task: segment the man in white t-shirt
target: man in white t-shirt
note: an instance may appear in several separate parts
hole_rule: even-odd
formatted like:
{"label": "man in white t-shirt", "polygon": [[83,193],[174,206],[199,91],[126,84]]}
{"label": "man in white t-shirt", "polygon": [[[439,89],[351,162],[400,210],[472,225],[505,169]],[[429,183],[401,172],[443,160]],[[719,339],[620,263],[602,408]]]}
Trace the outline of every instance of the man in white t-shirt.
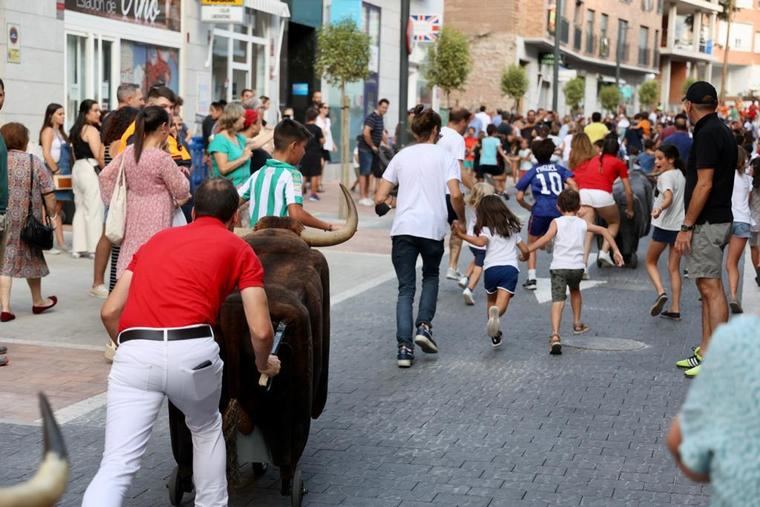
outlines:
{"label": "man in white t-shirt", "polygon": [[479,112],[474,115],[479,120],[481,131],[484,133],[486,133],[487,126],[491,124],[492,120],[490,116],[486,111],[486,106],[480,106]]}
{"label": "man in white t-shirt", "polygon": [[[464,168],[465,151],[465,143],[463,135],[470,121],[471,113],[465,108],[451,110],[447,127],[442,127],[437,144],[442,147],[453,157],[457,160],[458,179],[462,182],[464,188],[460,187],[463,193],[474,183],[471,171]],[[461,250],[462,240],[455,235],[451,235],[449,243],[449,267],[446,275],[446,279],[460,281],[464,276],[458,272],[458,262]],[[446,200],[448,212],[448,222],[452,223],[456,216],[451,204],[448,188],[446,194]]]}
{"label": "man in white t-shirt", "polygon": [[[436,310],[439,282],[439,267],[444,251],[444,239],[449,229],[447,223],[446,188],[450,193],[452,206],[459,221],[464,218],[464,205],[460,187],[458,162],[443,148],[435,144],[439,134],[441,122],[439,114],[418,105],[419,111],[412,124],[412,130],[419,143],[406,147],[394,156],[384,173],[375,195],[377,207],[392,205],[393,199],[388,203],[391,190],[398,184],[398,194],[395,200],[395,215],[390,233],[392,240],[392,260],[398,281],[398,299],[396,307],[396,335],[398,346],[397,365],[402,368],[409,368],[414,360],[414,346],[419,346],[425,353],[438,353],[438,347],[432,336],[432,322]],[[417,318],[413,318],[413,304],[416,287],[416,264],[418,257],[422,258],[422,287]]]}

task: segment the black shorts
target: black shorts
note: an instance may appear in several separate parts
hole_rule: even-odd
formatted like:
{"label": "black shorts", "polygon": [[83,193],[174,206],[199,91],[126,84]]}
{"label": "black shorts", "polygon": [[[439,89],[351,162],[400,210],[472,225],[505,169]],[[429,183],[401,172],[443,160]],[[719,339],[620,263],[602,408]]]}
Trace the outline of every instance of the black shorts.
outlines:
{"label": "black shorts", "polygon": [[458,219],[458,217],[454,209],[451,204],[451,198],[449,194],[446,194],[447,217],[447,220],[450,226],[453,222],[453,221]]}
{"label": "black shorts", "polygon": [[322,157],[325,162],[331,162],[331,156],[329,151],[327,150],[323,150],[322,153]]}
{"label": "black shorts", "polygon": [[320,153],[318,157],[312,154],[308,154],[302,159],[301,163],[300,170],[304,177],[305,178],[317,177],[321,175],[322,169],[322,159]]}
{"label": "black shorts", "polygon": [[499,176],[504,174],[504,168],[497,165],[480,165],[478,169],[478,173],[481,177],[484,174],[489,174],[495,176]]}

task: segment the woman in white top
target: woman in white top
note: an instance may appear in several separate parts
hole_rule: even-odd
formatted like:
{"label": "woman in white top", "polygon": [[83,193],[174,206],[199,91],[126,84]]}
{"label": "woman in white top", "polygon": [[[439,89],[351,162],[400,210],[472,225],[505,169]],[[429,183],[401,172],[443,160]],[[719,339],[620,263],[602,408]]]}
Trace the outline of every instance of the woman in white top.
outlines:
{"label": "woman in white top", "polygon": [[746,173],[747,153],[740,145],[738,148],[737,167],[735,172],[732,199],[732,210],[733,218],[731,234],[726,259],[726,268],[728,275],[730,293],[729,306],[733,314],[743,313],[743,310],[737,298],[737,293],[739,281],[739,270],[738,265],[747,242],[751,235],[751,223],[750,196],[753,186],[753,178]]}
{"label": "woman in white top", "polygon": [[[425,353],[435,353],[439,350],[432,336],[432,322],[436,310],[439,282],[439,268],[444,250],[444,238],[448,230],[447,218],[448,214],[445,196],[448,187],[452,205],[459,219],[464,217],[463,199],[459,184],[458,163],[445,149],[435,144],[441,128],[441,118],[436,112],[419,105],[414,109],[415,114],[411,127],[417,143],[401,150],[391,161],[384,173],[375,196],[378,211],[389,205],[397,208],[390,233],[392,240],[392,259],[399,285],[396,311],[398,351],[397,359],[399,368],[410,367],[414,360],[414,344],[419,345]],[[413,303],[416,285],[416,260],[422,256],[422,290],[417,318],[413,322]],[[399,185],[397,198],[388,198],[395,185]],[[417,326],[413,340],[413,324]]]}
{"label": "woman in white top", "polygon": [[319,114],[316,120],[316,124],[322,130],[325,141],[323,145],[323,156],[326,163],[331,161],[330,153],[335,152],[336,148],[331,130],[331,120],[329,117],[329,106],[325,103],[320,103],[319,108]]}
{"label": "woman in white top", "polygon": [[[43,157],[47,168],[53,176],[58,175],[71,175],[72,163],[72,156],[71,147],[64,130],[65,113],[62,104],[52,103],[47,106],[42,127],[39,136],[39,141],[42,148]],[[56,191],[56,202],[54,219],[56,248],[51,249],[46,253],[57,254],[65,248],[61,217],[62,201],[73,201],[73,194],[71,190]]]}
{"label": "woman in white top", "polygon": [[[652,236],[646,256],[646,268],[652,284],[657,292],[657,298],[650,310],[650,316],[660,316],[673,320],[680,320],[681,273],[680,268],[681,255],[674,249],[674,244],[685,214],[684,198],[686,181],[683,172],[684,166],[679,157],[679,151],[674,145],[665,144],[655,151],[654,167],[657,181],[655,194],[656,198],[652,213]],[[672,293],[671,307],[669,311],[662,311],[668,299],[658,268],[659,257],[669,247],[668,268]]]}

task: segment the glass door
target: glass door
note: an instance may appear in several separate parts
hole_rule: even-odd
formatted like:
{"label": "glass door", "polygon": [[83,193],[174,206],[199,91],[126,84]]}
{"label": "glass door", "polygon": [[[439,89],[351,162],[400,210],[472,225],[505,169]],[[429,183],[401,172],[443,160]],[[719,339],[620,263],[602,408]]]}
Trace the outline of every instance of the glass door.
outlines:
{"label": "glass door", "polygon": [[78,112],[79,104],[86,99],[87,70],[86,58],[87,48],[87,37],[70,34],[66,34],[66,74],[67,78],[66,83],[66,96],[67,122],[70,126],[76,117]]}

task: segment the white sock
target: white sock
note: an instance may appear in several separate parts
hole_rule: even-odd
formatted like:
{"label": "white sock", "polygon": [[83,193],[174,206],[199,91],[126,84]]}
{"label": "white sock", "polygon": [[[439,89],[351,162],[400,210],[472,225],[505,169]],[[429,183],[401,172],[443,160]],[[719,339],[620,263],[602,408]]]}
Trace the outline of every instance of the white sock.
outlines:
{"label": "white sock", "polygon": [[535,280],[536,278],[536,270],[534,269],[529,269],[528,272],[528,279],[531,280]]}

